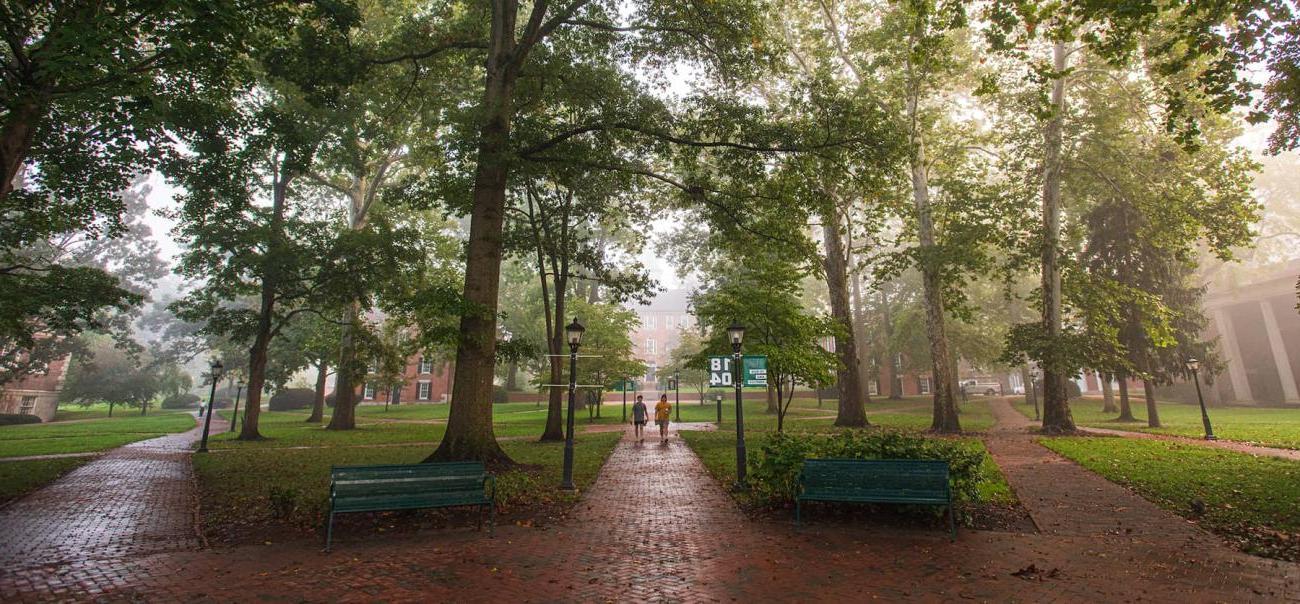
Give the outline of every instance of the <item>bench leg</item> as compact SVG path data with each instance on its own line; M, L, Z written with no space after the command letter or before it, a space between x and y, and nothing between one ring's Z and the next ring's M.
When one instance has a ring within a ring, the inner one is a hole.
M477 508L477 523L476 530L481 532L483 523L483 506L479 505Z
M952 505L950 503L947 508L950 533L950 541L955 542L956 536L955 511Z
M796 501L796 514L795 523L796 527L801 526L801 500L797 498Z
M494 536L495 522L495 500L489 504L489 537Z
M331 551L332 539L332 530L334 518L334 512L331 510L329 514L329 518L327 528L327 541L325 550L327 554Z

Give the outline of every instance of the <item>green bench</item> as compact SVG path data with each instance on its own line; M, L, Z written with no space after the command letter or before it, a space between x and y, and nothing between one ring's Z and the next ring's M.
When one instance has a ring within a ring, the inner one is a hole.
M951 539L955 540L956 529L949 478L949 462L941 460L870 460L848 459L806 459L799 477L799 491L796 501L796 524L801 523L801 502L808 501L875 503L889 503L946 506Z
M339 513L435 508L461 506L479 506L478 529L482 529L482 509L488 507L490 514L490 534L495 524L495 481L481 462L449 462L402 465L338 466L331 468L330 501L326 551L331 547L334 516Z

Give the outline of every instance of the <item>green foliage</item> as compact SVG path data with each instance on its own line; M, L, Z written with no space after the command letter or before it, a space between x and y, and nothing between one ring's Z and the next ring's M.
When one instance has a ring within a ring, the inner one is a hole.
M161 408L166 409L192 409L197 407L202 404L199 396L189 393L180 393L169 395L164 398L161 404Z
M38 424L43 422L40 416L24 414L0 413L0 426L30 424Z
M279 390L269 399L268 406L269 410L274 411L286 411L290 410L303 409L311 407L315 399L315 391L311 389L301 388L289 388Z
M162 389L163 381L160 365L149 358L147 354L131 350L124 350L107 338L99 337L90 342L90 352L88 357L73 363L68 372L68 376L60 395L60 400L85 405L107 402L133 407L147 406Z
M497 404L509 403L509 393L505 387L501 385L493 385L492 403Z
M805 459L816 458L945 460L949 462L951 485L956 500L973 502L979 500L985 454L949 441L927 438L918 435L889 430L875 431L845 430L830 434L806 433L779 433L771 435L749 459L749 479L756 498L771 504L791 503L797 494L798 476Z

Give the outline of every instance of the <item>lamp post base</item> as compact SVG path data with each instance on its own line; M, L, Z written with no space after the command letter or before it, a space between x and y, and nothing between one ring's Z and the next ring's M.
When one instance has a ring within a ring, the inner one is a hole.
M572 492L576 493L578 490L575 485L569 484L565 485L561 485L560 488L561 491Z
M1204 439L1208 441L1218 441L1217 436L1211 434L1205 436Z

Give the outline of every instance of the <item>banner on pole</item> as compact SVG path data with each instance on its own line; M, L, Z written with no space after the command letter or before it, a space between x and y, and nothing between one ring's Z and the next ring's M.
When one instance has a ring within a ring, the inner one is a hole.
M744 355L742 359L742 387L767 387L767 357L763 355ZM709 387L734 387L734 373L733 364L734 360L732 356L709 356Z

